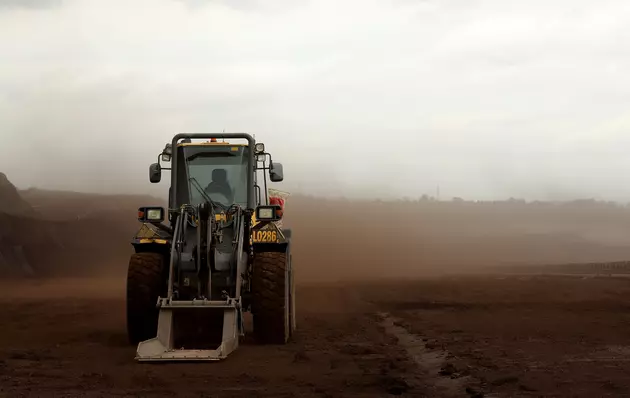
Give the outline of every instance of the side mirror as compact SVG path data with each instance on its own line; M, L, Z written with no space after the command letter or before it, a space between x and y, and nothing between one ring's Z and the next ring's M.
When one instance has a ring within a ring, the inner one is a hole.
M161 167L158 163L154 163L150 165L149 170L149 178L151 183L159 183L161 180Z
M283 181L284 178L283 173L283 168L282 164L278 163L272 163L270 169L269 174L270 172L270 180L273 182L279 182Z

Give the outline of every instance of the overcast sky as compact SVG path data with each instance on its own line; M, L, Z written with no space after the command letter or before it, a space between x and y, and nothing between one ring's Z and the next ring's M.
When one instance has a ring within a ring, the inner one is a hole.
M630 1L536 0L378 0L309 1L97 0L0 0L0 168L20 187L32 186L93 191L151 191L147 170L170 137L176 132L249 132L265 143L277 161L285 163L286 190L322 194L415 197L434 193L440 184L442 197L559 199L593 197L629 201L630 193Z

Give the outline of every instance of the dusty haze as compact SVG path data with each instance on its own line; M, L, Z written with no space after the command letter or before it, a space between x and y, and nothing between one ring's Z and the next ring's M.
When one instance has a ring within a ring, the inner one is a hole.
M527 203L506 201L494 203L418 201L414 202L393 202L334 200L295 195L287 200L285 222L293 231L292 252L297 268L296 279L301 283L414 278L459 273L489 272L493 266L536 265L616 261L630 261L630 245L626 234L630 226L630 210L614 204L590 202L556 203ZM5 212L7 208L0 208L0 274L48 276L107 275L124 280L131 251L130 240L140 226L135 217L136 208L144 204L163 204L161 199L143 196L96 195L36 190L19 191L21 199L12 207L23 211ZM0 203L8 202L13 197L0 192Z
M100 192L163 193L165 188L148 184L146 167L175 132L245 131L257 135L286 167L286 189L295 192L353 197L416 197L441 191L441 197L559 199L586 197L630 201L630 187L625 183L630 164L624 149L628 144L630 79L628 75L630 4L623 1L443 1L242 1L93 1L32 0L0 2L0 134L5 145L0 146L0 167L20 189L32 186Z

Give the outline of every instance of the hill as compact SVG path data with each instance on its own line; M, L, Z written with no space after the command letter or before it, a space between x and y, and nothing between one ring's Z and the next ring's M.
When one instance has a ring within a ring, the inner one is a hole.
M0 213L8 214L34 216L35 213L31 205L25 200L22 197L15 186L11 183L5 174L0 172Z
M0 181L0 274L8 276L33 275L42 276L64 274L80 275L107 272L111 269L121 270L126 267L129 254L133 251L129 241L139 227L136 217L137 207L148 204L161 204L157 199L145 196L119 195L99 195L69 192L49 191L34 189L19 192L3 174Z

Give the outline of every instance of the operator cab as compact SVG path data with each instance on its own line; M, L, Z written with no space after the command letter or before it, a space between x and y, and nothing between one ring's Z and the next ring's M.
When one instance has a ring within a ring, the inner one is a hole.
M209 198L226 208L236 204L243 207L247 207L248 197L247 183L248 173L249 147L243 145L215 145L187 144L183 143L177 146L177 186L176 199L177 205L188 204L195 206L204 202Z
M209 140L193 142L189 137L180 141L176 139L171 143L167 144L158 158L158 162L151 165L149 170L150 182L155 183L161 182L161 170L171 170L171 186L169 190L169 208L174 209L184 205L195 206L209 202L225 211L234 206L253 210L258 207L274 207L278 205L269 202L266 171L271 182L283 182L283 164L273 162L270 154L266 152L264 144L251 142L239 143L219 141L215 137ZM159 161L172 162L172 168L163 168ZM258 183L258 172L262 172L262 182Z

